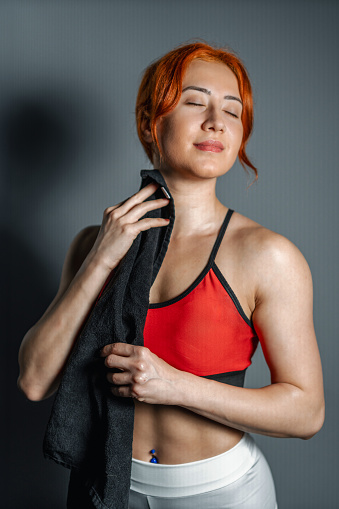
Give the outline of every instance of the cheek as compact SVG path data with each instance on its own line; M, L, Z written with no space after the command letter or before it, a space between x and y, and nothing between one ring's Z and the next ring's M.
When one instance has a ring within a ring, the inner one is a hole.
M171 153L176 152L180 144L183 140L181 133L180 126L181 128L180 122L175 122L171 120L164 119L159 127L158 133L160 146L163 152Z
M242 142L243 136L243 128L242 124L238 124L230 127L229 132L229 136L232 138L234 149L238 152L240 148Z
M241 125L240 129L239 127L238 140L238 151L239 151L243 138L243 126Z

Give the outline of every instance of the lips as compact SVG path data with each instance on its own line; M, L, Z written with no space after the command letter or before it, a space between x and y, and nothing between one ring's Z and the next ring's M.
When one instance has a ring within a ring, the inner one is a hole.
M200 150L205 151L216 152L220 152L225 149L224 148L223 144L221 142L214 140L207 140L200 143L194 144L194 146Z

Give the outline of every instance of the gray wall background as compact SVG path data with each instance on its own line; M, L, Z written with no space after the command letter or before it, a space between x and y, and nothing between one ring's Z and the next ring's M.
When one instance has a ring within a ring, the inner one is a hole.
M37 320L56 292L64 255L73 236L86 225L100 222L103 209L133 193L139 186L139 170L148 165L135 133L134 102L142 70L153 60L180 43L195 38L233 48L245 62L252 80L255 98L255 130L249 146L249 154L259 169L259 182L247 190L248 179L239 164L219 182L218 195L224 203L292 240L305 255L313 272L315 293L315 322L324 371L327 408L326 422L321 432L310 441L256 437L271 465L275 478L280 509L329 509L337 507L338 459L338 336L335 318L338 311L338 102L338 1L193 0L164 2L152 0L96 1L0 0L0 111L1 205L2 271L4 334L0 343L3 367L1 371L2 399L5 408L2 437L5 456L3 478L8 497L5 509L57 509L65 506L68 472L42 457L42 439L51 406L50 400L39 403L28 402L16 389L18 348L25 331ZM247 386L261 386L269 383L269 374L259 351L247 376Z

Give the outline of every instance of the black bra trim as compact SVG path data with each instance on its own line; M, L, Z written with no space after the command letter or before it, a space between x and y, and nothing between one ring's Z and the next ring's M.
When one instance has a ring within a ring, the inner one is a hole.
M166 301L158 303L150 303L149 305L149 309L156 309L166 307L171 305L181 300L194 290L195 287L197 287L207 274L211 268L208 264L198 277L196 279L186 290L176 297Z
M203 270L188 288L183 292L176 297L169 300L158 303L149 303L149 309L156 309L169 306L179 301L185 297L202 281L213 265L217 253L225 233L230 220L234 210L228 209L226 215L214 244L207 264Z
M227 372L204 376L200 377L203 378L210 379L218 382L227 384L235 386L242 387L244 386L244 381L247 368L243 369L245 370Z
M212 249L210 257L208 262L208 266L211 267L216 257L219 248L224 236L230 220L232 216L234 211L232 209L228 209L227 213L223 222L216 240Z
M248 318L243 309L237 297L225 278L216 264L215 262L212 267L215 274L222 285L232 300L237 310L246 323L254 330L254 326L252 320Z

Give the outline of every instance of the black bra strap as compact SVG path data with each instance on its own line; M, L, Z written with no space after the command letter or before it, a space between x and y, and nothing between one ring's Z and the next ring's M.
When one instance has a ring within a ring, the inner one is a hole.
M211 265L214 261L221 243L225 234L227 228L232 215L234 211L232 209L228 209L227 213L223 222L220 230L212 250L209 261L208 265Z

